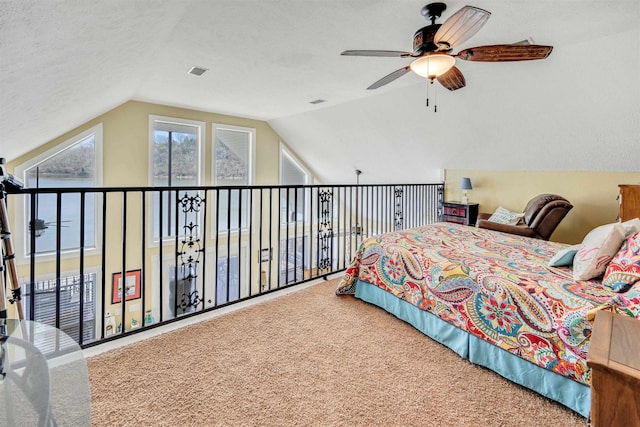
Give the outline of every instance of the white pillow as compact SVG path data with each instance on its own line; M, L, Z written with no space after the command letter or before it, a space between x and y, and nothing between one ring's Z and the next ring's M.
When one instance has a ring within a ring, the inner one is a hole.
M636 218L629 220L621 223L621 224L625 231L627 237L640 231L640 220L639 218Z
M488 219L488 220L496 223L512 225L516 225L524 218L524 213L518 213L512 212L500 206L496 210Z
M619 223L614 223L596 227L587 234L574 258L573 267L573 276L574 280L588 280L603 274L612 258L617 253L625 239L626 235L626 229Z

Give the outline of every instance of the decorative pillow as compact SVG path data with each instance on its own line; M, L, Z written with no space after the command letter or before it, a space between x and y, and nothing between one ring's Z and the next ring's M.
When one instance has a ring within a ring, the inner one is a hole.
M640 220L639 218L636 218L629 220L621 223L621 224L625 230L626 235L627 237L636 233L640 231Z
M613 257L619 250L626 236L624 227L619 223L614 223L597 227L588 233L575 256L573 264L573 276L574 280L587 280L595 278L604 273L607 266Z
M578 244L566 248L559 251L551 258L548 265L551 267L572 266L574 259L575 255L581 246L582 245Z
M626 238L622 246L608 266L603 277L603 285L609 287L615 292L626 292L636 281L640 280L640 232L636 233Z
M516 225L524 218L524 213L518 213L512 212L500 206L496 210L487 220L490 221L502 224Z

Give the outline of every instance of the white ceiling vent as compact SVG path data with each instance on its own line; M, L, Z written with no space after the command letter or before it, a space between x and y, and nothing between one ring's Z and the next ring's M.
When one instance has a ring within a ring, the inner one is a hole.
M188 72L188 73L193 75L200 76L209 70L206 68L195 66L193 66Z

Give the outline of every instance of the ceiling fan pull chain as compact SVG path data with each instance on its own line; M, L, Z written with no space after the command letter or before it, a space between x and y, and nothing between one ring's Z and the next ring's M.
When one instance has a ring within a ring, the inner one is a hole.
M434 88L434 113L437 112L437 88L438 87ZM431 84L433 84L433 78L431 81Z
M426 107L429 107L429 88L433 83L433 79L430 79L427 84L427 90ZM434 112L437 112L437 88L434 88Z
M428 82L427 87L427 94L426 103L426 107L429 107L429 86L430 86Z

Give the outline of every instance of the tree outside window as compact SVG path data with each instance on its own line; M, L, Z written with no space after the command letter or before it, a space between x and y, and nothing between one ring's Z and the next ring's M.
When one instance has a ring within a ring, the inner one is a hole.
M153 180L152 185L158 187L181 187L198 185L200 178L200 155L201 125L193 122L185 123L170 118L153 118ZM190 193L186 191L168 191L154 192L154 207L153 230L154 238L164 238L176 236L176 200ZM183 230L185 218L178 215L178 230Z
M29 202L25 220L28 224L27 230L36 235L35 251L39 254L56 251L56 227L63 227L64 231L60 236L60 250L74 250L80 247L80 237L81 217L84 216L84 242L85 248L95 247L95 196L92 192L85 195L85 210L81 213L81 195L77 193L61 194L61 208L59 218L57 209L58 199L57 194L37 194L34 206ZM96 164L96 135L91 134L24 170L25 184L27 188L46 188L95 187L97 183ZM31 253L31 239L27 239L27 253ZM35 220L32 220L31 209L35 209Z

